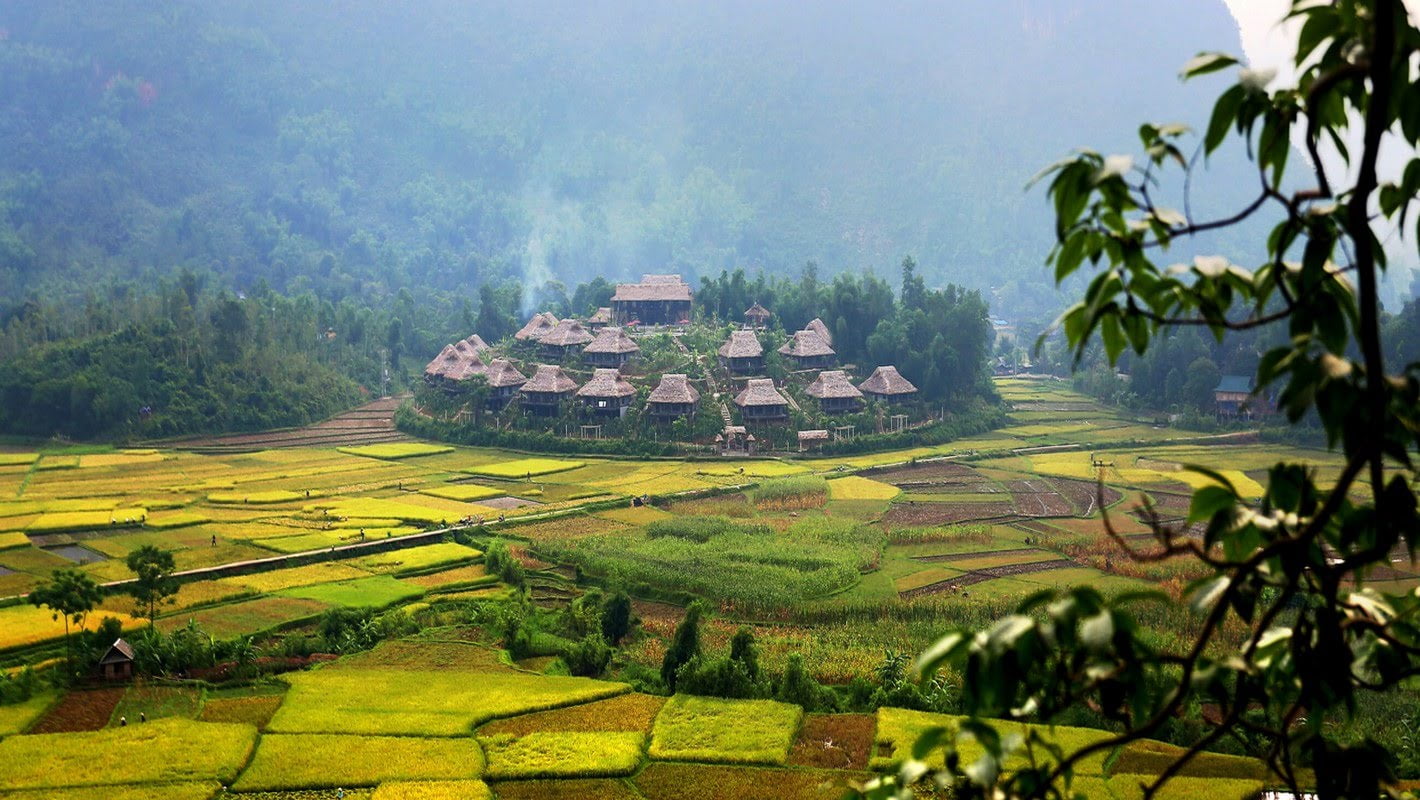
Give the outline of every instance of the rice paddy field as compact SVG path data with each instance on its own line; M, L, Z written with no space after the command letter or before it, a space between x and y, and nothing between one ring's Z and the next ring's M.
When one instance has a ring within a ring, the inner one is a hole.
M1206 463L1247 496L1259 496L1268 466L1279 459L1307 462L1325 479L1339 464L1325 451L1262 444L1248 435L1203 436L1122 416L1052 381L1007 378L997 384L1014 411L1006 428L939 446L847 457L717 460L572 459L420 442L209 452L166 449L71 452L45 449L0 453L0 599L0 669L54 662L62 653L63 622L17 599L59 568L75 567L104 584L130 578L124 558L146 544L173 550L184 584L155 622L168 632L194 623L218 640L252 635L265 645L312 632L331 608L401 609L435 626L418 635L239 687L195 682L42 693L21 704L0 705L0 798L324 798L340 787L348 798L830 798L902 756L916 732L953 719L885 707L872 714L816 714L780 701L654 695L634 690L632 676L656 671L687 602L709 601L701 648L722 653L741 626L755 634L762 669L777 675L797 653L812 676L831 685L871 676L886 652L914 653L934 640L944 623L988 621L1034 590L1086 584L1108 591L1182 585L1194 576L1188 563L1132 563L1103 531L1102 513L1124 537L1148 536L1137 507L1146 502L1166 519L1183 520L1191 490L1211 480L1186 467ZM600 678L570 677L561 660L542 652L515 660L471 608L514 601L557 612L594 587L622 587L632 595L635 627ZM1165 766L1170 745L1151 743L1088 766L1076 788L1107 800L1140 796L1139 783ZM1200 760L1168 797L1248 797L1266 780L1253 762L1220 756ZM82 624L89 630L110 616L128 631L148 624L116 588ZM523 590L506 585L482 556L493 538L502 539L528 576ZM1420 567L1399 561L1382 577L1388 588L1420 586ZM1056 728L1063 744L1091 741L1099 731Z

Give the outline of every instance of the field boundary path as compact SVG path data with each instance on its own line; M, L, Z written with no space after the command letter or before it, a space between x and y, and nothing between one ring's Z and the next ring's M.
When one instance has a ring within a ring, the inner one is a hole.
M400 395L381 398L308 426L253 433L202 437L154 444L181 450L214 454L285 448L318 446L331 447L403 441L410 441L411 437L396 429L394 413L409 395Z
M1066 558L1052 560L1000 566L970 571L962 575L898 593L902 599L908 600L927 595L947 592L996 578L1069 568L1079 565L1074 561Z

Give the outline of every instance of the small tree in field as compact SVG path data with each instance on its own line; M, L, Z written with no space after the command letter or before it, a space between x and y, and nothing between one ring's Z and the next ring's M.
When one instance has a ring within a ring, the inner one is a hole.
M1195 466L1207 484L1194 492L1187 520L1206 529L1200 540L1143 509L1154 524L1151 546L1114 537L1135 560L1194 557L1209 570L1186 591L1200 624L1189 646L1172 653L1140 633L1139 604L1174 601L1156 593L1105 597L1090 587L1034 595L986 631L952 631L918 659L923 678L946 666L960 674L966 719L959 731L930 730L912 750L918 760L944 745L946 761L909 760L897 778L869 788L874 797L892 794L929 774L960 798L1035 798L1071 796L1065 788L1078 765L1158 732L1189 707L1214 706L1220 720L1143 788L1151 798L1200 752L1227 737L1245 742L1294 793L1311 788L1323 799L1383 797L1394 759L1376 742L1347 737L1363 693L1395 691L1420 672L1420 593L1391 594L1365 585L1372 566L1387 565L1397 549L1414 558L1420 538L1412 459L1420 437L1420 363L1388 370L1380 337L1378 283L1386 264L1376 230L1416 223L1420 189L1420 81L1415 80L1420 34L1400 0L1296 2L1290 14L1299 24L1296 85L1272 88L1271 76L1243 68L1218 99L1199 148L1206 156L1232 135L1245 140L1259 186L1253 200L1227 217L1198 221L1185 200L1182 212L1159 204L1163 179L1175 167L1186 176L1197 162L1181 150L1188 129L1178 124L1141 125L1142 158L1081 152L1046 169L1059 237L1050 257L1057 280L1093 269L1084 297L1064 313L1059 324L1077 359L1097 337L1111 363L1127 348L1144 354L1158 335L1178 327L1203 327L1220 339L1237 330L1283 325L1283 344L1263 354L1255 376L1259 391L1276 391L1280 408L1293 423L1314 413L1329 442L1345 457L1340 473L1323 477L1301 463L1275 463L1260 501L1247 502L1219 472ZM1265 261L1244 267L1223 256L1196 257L1189 265L1162 268L1157 261L1172 244L1246 220L1271 222ZM1113 721L1115 733L1076 750L1057 747L1044 729L1010 742L990 722L997 717L1049 721L1078 705L1092 707ZM1309 154L1303 189L1282 190L1294 132ZM1202 54L1183 68L1184 79L1232 69L1238 61L1223 54ZM1384 184L1377 165L1384 136L1408 162ZM956 753L957 735L975 739L985 754L968 765ZM1314 772L1314 786L1303 786L1303 767ZM1320 156L1327 146L1336 152L1330 167Z
M82 628L87 614L103 600L104 592L92 578L76 569L70 568L56 570L47 581L41 584L29 593L28 600L33 606L49 608L56 620L63 616L65 627L65 640L67 657L72 662L73 658L70 631L70 622Z
M134 598L138 606L138 612L149 620L150 628L154 624L158 609L161 605L171 603L179 588L179 582L173 575L175 563L172 553L151 545L145 545L129 553L126 560L127 567L136 575L127 590Z

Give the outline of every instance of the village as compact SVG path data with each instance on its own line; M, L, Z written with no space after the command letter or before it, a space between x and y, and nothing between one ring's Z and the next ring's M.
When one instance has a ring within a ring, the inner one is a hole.
M725 455L788 450L804 452L863 434L899 431L932 421L934 411L911 379L891 364L860 365L840 363L829 326L817 317L795 332L783 331L772 310L754 302L738 320L720 320L696 308L691 287L678 275L646 275L639 282L618 284L609 304L582 318L561 319L549 312L535 313L511 338L488 343L476 333L449 345L424 368L424 388L417 399L421 413L447 420L513 429L549 431L568 438L591 439L633 435L710 446Z

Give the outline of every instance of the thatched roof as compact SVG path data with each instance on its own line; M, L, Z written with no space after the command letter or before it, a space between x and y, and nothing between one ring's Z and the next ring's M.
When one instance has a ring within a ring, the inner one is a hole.
M538 365L532 378L522 385L520 391L526 393L532 392L562 394L574 391L577 387L576 383L559 365Z
M471 335L463 341L472 347L476 351L481 351L489 349L489 345L476 333Z
M811 396L821 400L826 399L837 399L862 398L862 392L849 381L845 372L841 370L826 370L819 373L815 380L805 388L805 392Z
M811 330L819 334L822 339L831 346L833 341L833 337L827 325L821 319L816 317L805 326L805 330Z
M521 385L527 383L527 378L506 359L494 359L488 365L485 373L489 386L495 388L501 388Z
M610 368L600 368L595 370L591 379L577 391L577 397L612 398L626 397L634 395L636 391L634 386L622 379L618 370Z
M611 321L611 311L610 307L599 307L595 313L587 320L591 324L609 324Z
M826 441L830 438L827 430L817 429L813 430L802 430L798 432L797 437L800 442L813 441Z
M748 380L746 388L739 393L734 399L735 404L741 407L775 406L787 405L787 401L777 390L774 386L773 380L768 378L757 378Z
M748 319L755 320L767 320L772 314L756 301L751 307L744 312L744 316Z
M460 340L452 345L454 349L463 357L477 357L478 348L466 340Z
M542 345L547 346L567 347L587 344L592 341L594 337L578 320L566 319L558 322L553 328L537 339Z
M648 403L683 404L692 404L698 402L700 394L689 382L686 374L663 374L659 383L648 396Z
M618 284L612 301L691 301L691 293L689 285L685 284L679 275L659 275L645 274L640 283Z
M532 317L519 331L514 334L514 338L518 340L537 340L559 322L557 317L549 312L540 312Z
M763 349L756 335L753 331L740 330L731 332L730 337L718 350L719 355L726 358L751 358L763 356Z
M901 375L895 366L878 366L868 379L859 384L859 388L864 392L879 395L902 395L914 393L918 391L917 387Z
M453 345L446 345L438 356L437 356L427 364L424 373L430 376L441 376L449 368L457 364L460 359L460 354L454 349Z
M484 375L487 371L487 367L476 352L470 352L459 359L457 363L441 373L446 380L457 382L469 379L477 375Z
M779 353L800 358L830 356L835 355L834 351L818 332L808 329L796 331L789 341L778 349Z
M604 353L619 354L639 352L639 345L626 334L621 327L605 327L598 332L592 342L583 349L585 353Z

